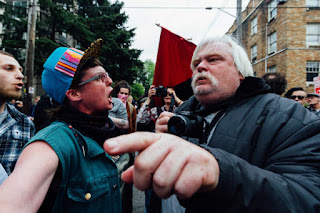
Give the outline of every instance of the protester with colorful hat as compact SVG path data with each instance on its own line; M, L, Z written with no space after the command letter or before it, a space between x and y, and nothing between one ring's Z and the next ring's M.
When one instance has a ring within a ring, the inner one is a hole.
M85 52L72 48L61 47L56 49L48 58L44 65L44 70L42 76L42 83L45 90L53 99L61 104L60 109L54 114L56 121L36 134L25 147L17 162L15 170L0 187L0 208L4 212L121 212L121 204L117 166L109 155L105 153L101 146L106 139L119 135L120 132L108 116L108 112L112 107L111 88L112 80L97 58L101 50L102 40L98 39Z

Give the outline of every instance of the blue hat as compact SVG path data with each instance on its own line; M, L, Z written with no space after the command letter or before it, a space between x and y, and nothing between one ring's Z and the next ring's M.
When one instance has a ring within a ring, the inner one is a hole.
M94 42L91 45L85 52L83 52L74 48L60 47L55 50L47 59L44 65L44 70L42 74L42 84L45 91L56 101L62 104L66 95L66 91L69 89L76 72L80 70L80 69L87 60L91 58L96 58L99 56L103 42L103 39L99 39Z

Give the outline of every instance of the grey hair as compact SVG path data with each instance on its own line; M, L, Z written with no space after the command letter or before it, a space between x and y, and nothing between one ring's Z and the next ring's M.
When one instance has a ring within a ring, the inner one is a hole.
M207 38L201 41L194 51L190 66L193 71L195 70L193 63L199 51L205 47L205 46L210 44L211 45L215 43L223 43L227 44L231 47L231 51L230 53L233 57L235 65L243 77L254 76L252 66L247 54L243 47L238 44L234 38L228 35L222 35L224 36L217 37Z

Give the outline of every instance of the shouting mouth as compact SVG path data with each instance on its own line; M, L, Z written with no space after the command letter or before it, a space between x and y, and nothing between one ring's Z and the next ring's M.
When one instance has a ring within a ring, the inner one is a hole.
M24 83L18 83L17 85L16 83L16 87L18 90L22 90L23 84Z

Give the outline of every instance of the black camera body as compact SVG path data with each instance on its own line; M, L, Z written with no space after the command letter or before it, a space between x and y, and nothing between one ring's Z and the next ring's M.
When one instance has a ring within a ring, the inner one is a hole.
M168 129L169 133L179 136L184 136L194 138L201 138L203 134L203 117L194 114L194 113L187 111L182 111L176 115L171 117L168 122Z
M166 88L161 85L160 86L153 88L157 91L156 92L155 96L159 97L163 97L167 96L167 88Z

